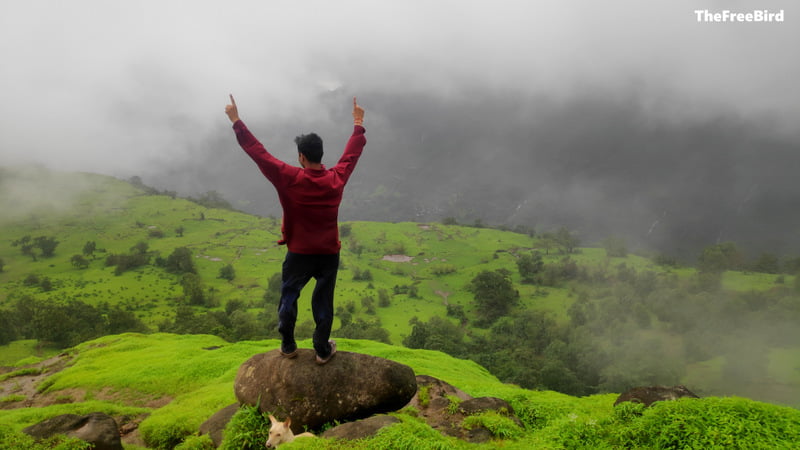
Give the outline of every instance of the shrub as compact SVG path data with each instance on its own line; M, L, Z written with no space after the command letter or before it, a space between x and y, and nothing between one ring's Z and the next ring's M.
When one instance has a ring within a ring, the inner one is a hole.
M258 411L257 407L250 405L243 405L233 416L226 427L223 433L224 437L220 448L262 448L269 437L269 421L265 415Z
M507 417L502 415L495 411L489 411L467 417L463 420L463 426L467 429L472 429L477 427L481 427L485 428L491 432L493 436L502 439L514 439L522 437L524 432L514 421Z
M666 402L658 402L643 410L641 417L630 407L616 413L616 419L620 424L616 434L608 437L611 444L631 448L793 448L800 436L800 410L768 404L741 398L709 398L701 399L684 399Z
M213 450L216 448L211 438L207 435L203 435L199 436L190 436L187 438L180 444L175 447L175 450Z
M438 264L431 267L431 272L435 275L439 276L448 274L455 273L457 270L456 266L452 264Z
M236 275L234 267L230 264L228 264L222 267L221 267L219 271L218 278L224 279L230 281L234 280Z
M399 416L402 422L379 430L376 437L369 439L366 443L366 448L379 450L394 449L419 449L442 450L451 450L455 448L464 448L460 441L452 437L447 437L429 426L420 419L407 416Z
M352 225L348 223L346 224L341 224L339 228L339 232L340 238L344 238L350 236L351 234L352 229Z
M390 340L388 331L382 327L379 319L368 321L357 319L354 321L345 312L344 316L348 318L342 321L342 325L339 329L335 331L335 336L343 338L356 339L366 339L389 344Z
M192 273L197 273L193 259L191 250L186 247L180 247L173 250L173 251L166 259L165 267L167 271L177 274Z
M378 306L381 307L389 307L391 304L391 298L387 290L385 289L379 289L378 292L379 299L378 300Z
M373 276L369 269L362 270L357 267L353 267L352 272L353 273L352 280L355 281L373 281Z

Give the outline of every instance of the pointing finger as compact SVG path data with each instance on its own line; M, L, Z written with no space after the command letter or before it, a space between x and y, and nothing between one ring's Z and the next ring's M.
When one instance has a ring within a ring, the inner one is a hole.
M229 94L230 100L231 100L231 104L234 106L236 106L235 100L234 99L232 95L233 94Z

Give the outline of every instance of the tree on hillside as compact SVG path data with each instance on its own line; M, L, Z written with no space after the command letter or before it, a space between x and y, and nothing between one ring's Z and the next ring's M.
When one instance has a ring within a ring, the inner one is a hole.
M49 292L53 290L54 286L52 280L48 277L42 277L39 284L40 289L45 292Z
M40 236L34 239L34 246L40 249L42 257L52 257L59 242L53 237L44 236Z
M77 254L76 254L71 257L70 261L73 266L79 269L84 269L88 268L89 264L89 262L84 256Z
M226 266L221 267L219 271L218 278L224 279L230 281L234 280L236 276L234 267L230 264L224 265Z
M537 282L538 276L544 268L544 264L542 256L539 252L535 252L532 254L524 254L519 256L516 262L518 269L520 275L523 283L532 284L536 284Z
M94 253L96 250L96 242L94 241L87 241L83 247L82 252L84 257L93 257Z
M208 191L200 195L200 197L195 199L190 197L189 200L208 208L216 208L221 209L234 210L232 204L222 197L222 196L219 192L212 190L213 191Z
M228 317L230 324L230 334L225 338L231 341L252 340L265 338L265 331L262 324L257 319L255 315L243 310L235 310Z
M149 331L146 325L138 318L134 312L124 310L117 305L111 306L104 304L99 306L106 319L106 334L118 334L126 332L145 332Z
M372 296L366 296L361 299L362 310L363 309L365 313L372 315L376 315L375 301Z
M199 276L194 273L184 273L181 279L181 285L183 289L186 302L191 305L205 305L206 297L202 280Z
M12 311L0 309L0 345L5 345L12 341L17 339L16 329L15 324L14 318L12 316Z
M616 236L612 236L603 240L603 246L606 252L607 257L626 257L628 253L627 245L624 239Z
M1 258L0 259L0 273L4 272L5 261Z
M784 273L792 275L800 273L800 257L788 257L783 261L782 266Z
M352 281L371 281L373 278L371 271L368 269L363 270L356 266L352 267Z
M780 265L778 257L773 254L769 253L763 253L750 265L750 269L756 272L767 273L772 274L776 274L780 272Z
M141 330L139 321L132 329L127 326L138 321L130 318L129 313L116 309L104 311L101 309L74 299L68 299L64 301L40 301L29 297L17 302L14 316L19 324L24 322L25 326L19 328L20 338L35 339L51 343L61 348L72 346L84 341L108 334L113 325L113 332L134 331Z
M742 268L744 259L742 254L738 249L735 243L731 242L726 242L718 244L711 245L704 248L701 254L698 258L698 271L705 273L721 273L727 270L737 270Z
M118 276L129 270L149 264L150 256L146 253L135 253L131 254L112 254L107 256L105 262L106 266L115 266L115 275Z
M576 248L580 245L580 240L577 235L572 232L566 227L562 227L555 233L555 239L556 243L561 249L562 253L570 254L574 252Z
M192 253L190 249L186 247L178 247L168 256L165 262L165 267L168 272L178 274L190 273L195 274L196 272L196 268L192 257Z
M360 319L356 319L355 321L344 324L333 333L337 337L351 339L366 339L389 344L390 342L388 331L382 327L379 319L375 319L370 321Z
M282 276L280 272L276 272L270 277L268 281L268 285L263 297L265 304L272 305L278 305L280 298L281 294L282 282Z
M132 253L140 255L143 255L147 253L149 249L149 245L147 242L141 241L136 244L130 249Z
M386 289L382 288L378 290L378 306L381 307L389 307L391 304L391 297Z
M19 239L12 241L12 246L16 247L19 246L22 254L26 256L30 256L36 262L37 258L33 250L34 248L34 243L30 235L26 235Z
M403 341L403 345L409 348L416 349L424 349L441 351L456 357L462 357L468 353L464 341L464 332L462 328L449 320L436 316L429 318L428 322L423 322L414 316L409 322L412 326L412 331Z
M538 243L537 247L545 249L545 255L549 255L550 250L554 249L558 246L555 235L551 232L544 232L539 236Z
M514 287L510 277L510 272L503 269L493 271L483 270L471 280L467 288L474 296L476 306L481 318L478 322L487 325L493 323L496 319L509 313L512 307L517 305L520 297L518 292Z

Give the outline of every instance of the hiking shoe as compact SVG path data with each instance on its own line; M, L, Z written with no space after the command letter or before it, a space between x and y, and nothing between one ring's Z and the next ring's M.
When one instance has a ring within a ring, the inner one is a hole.
M282 348L281 347L280 354L284 357L290 359L296 358L298 354L298 350L297 347L294 351L290 352L284 352Z
M316 363L320 365L324 365L325 364L335 355L336 351L336 342L333 340L329 340L329 343L331 347L331 351L329 355L325 358L320 357L319 355L316 355Z

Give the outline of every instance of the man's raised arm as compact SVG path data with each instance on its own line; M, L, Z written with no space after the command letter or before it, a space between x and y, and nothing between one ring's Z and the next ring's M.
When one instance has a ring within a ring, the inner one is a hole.
M364 114L364 110L358 105L355 96L353 99L353 110L354 130L346 145L343 153L338 162L334 168L346 181L354 169L360 157L364 147L366 145L365 130L363 126Z
M226 106L225 111L233 126L238 143L242 148L258 166L262 173L275 185L281 185L286 183L291 177L291 175L299 169L289 165L278 159L268 152L258 139L251 133L238 114L238 109L234 99L230 94L231 104Z

